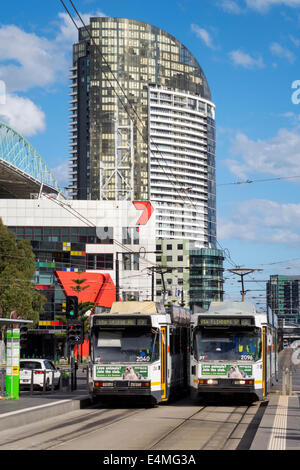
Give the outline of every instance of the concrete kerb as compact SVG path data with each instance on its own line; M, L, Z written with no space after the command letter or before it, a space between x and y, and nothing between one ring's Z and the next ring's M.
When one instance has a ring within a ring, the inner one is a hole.
M76 397L62 400L58 400L54 402L32 407L10 412L0 415L0 431L29 424L66 413L89 406L91 402L89 397L85 396L86 397Z

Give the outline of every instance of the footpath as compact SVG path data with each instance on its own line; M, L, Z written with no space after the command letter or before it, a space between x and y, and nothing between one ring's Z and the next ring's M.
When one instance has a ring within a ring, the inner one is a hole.
M279 355L279 373L278 382L274 383L268 396L268 404L252 443L250 450L300 450L300 368L299 364L292 364L291 357L294 350L288 348ZM291 369L291 376L287 373L287 369Z

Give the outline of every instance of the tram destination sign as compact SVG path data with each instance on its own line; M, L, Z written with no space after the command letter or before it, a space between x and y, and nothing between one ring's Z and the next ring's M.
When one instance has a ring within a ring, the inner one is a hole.
M135 317L119 317L113 316L115 317L94 317L93 322L94 326L107 327L115 327L138 326L151 326L151 319L148 317L143 317L139 318L134 316Z
M227 327L238 326L236 327L250 326L254 325L254 319L250 317L245 318L237 317L239 318L233 317L222 317L218 318L214 317L199 317L198 320L198 325L201 326L210 326L208 327L217 326L215 327L222 326Z

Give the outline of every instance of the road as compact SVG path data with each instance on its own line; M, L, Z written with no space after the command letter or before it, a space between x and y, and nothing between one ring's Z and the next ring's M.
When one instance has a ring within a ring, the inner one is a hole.
M100 406L79 410L60 416L0 433L0 450L149 450L232 450L237 448L249 425L259 408L259 403L255 402L251 405L234 403L202 405L186 398L169 404L148 408L125 404L116 406Z

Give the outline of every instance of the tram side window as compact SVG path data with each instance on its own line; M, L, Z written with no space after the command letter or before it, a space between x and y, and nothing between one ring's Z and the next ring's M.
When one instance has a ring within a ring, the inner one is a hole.
M180 330L179 328L175 328L171 330L170 339L170 353L171 355L178 354L180 353L181 345Z

